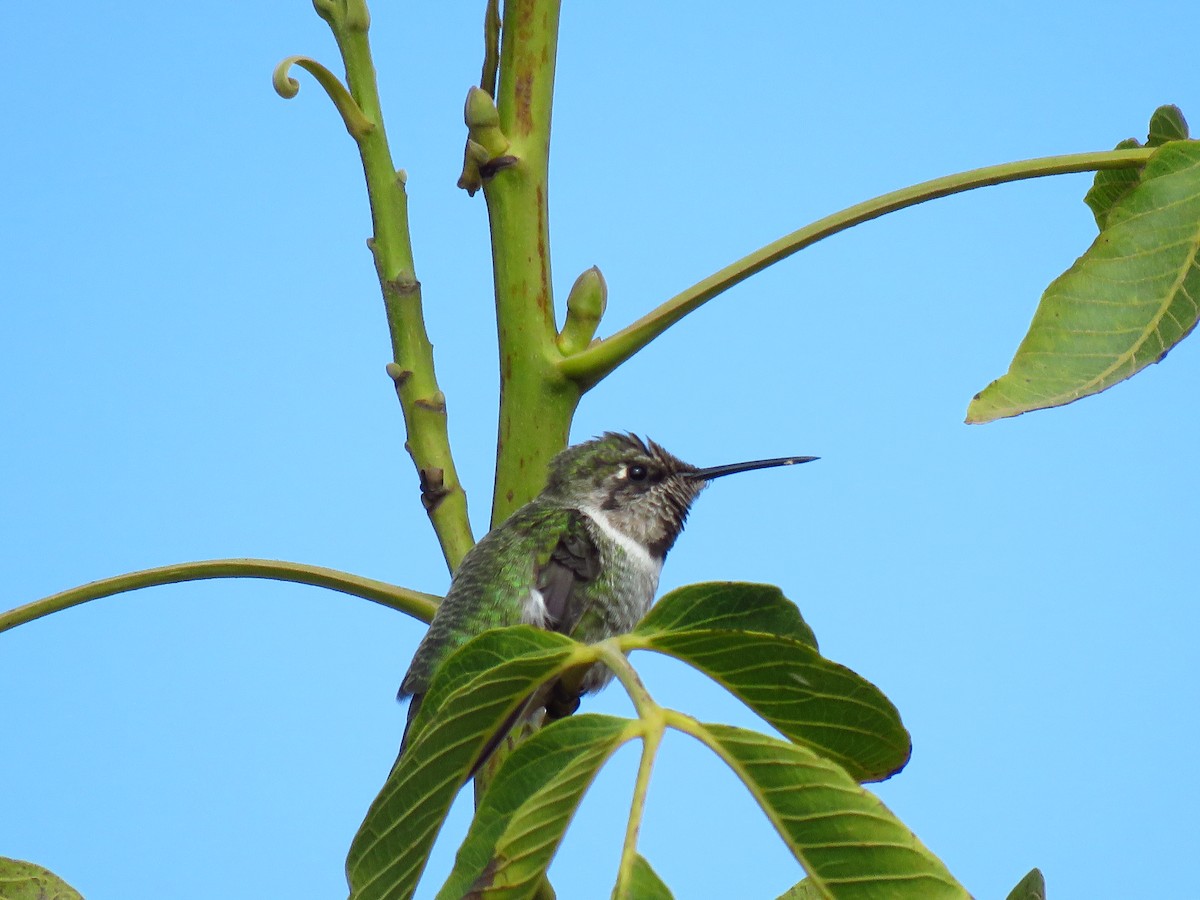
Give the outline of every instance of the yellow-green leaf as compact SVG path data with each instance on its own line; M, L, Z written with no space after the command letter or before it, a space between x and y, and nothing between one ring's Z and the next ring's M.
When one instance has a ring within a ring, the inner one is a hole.
M879 781L893 775L908 762L912 742L894 705L873 685L849 669L823 658L804 637L811 634L798 611L775 586L726 583L687 586L669 594L621 645L627 649L649 649L675 657L701 671L733 693L787 737L835 761L859 781Z
M1097 172L1092 187L1084 198L1086 204L1092 209L1098 228L1102 231L1107 227L1109 214L1113 206L1142 180L1143 169L1129 167L1116 169L1105 169ZM1189 135L1187 123L1178 107L1172 105L1159 107L1151 117L1146 146L1157 147L1170 141L1187 139ZM1118 143L1115 149L1120 150L1142 147L1141 141L1131 138Z
M748 631L788 637L817 649L816 638L795 604L786 598L781 589L773 585L737 582L705 582L677 588L660 599L638 625L633 634L648 636L666 633L703 630Z
M82 900L81 895L61 879L45 868L32 863L8 858L0 857L0 900Z
M1048 287L1006 375L991 383L969 405L967 422L978 423L1063 404L1098 393L1158 361L1197 325L1200 307L1200 141L1177 141L1164 144L1149 160L1139 183L1115 204L1107 215L1107 226L1082 258Z
M613 892L611 900L673 900L673 896L667 886L644 858L640 855L636 855L629 883L625 886L625 890L619 892L615 887Z
M876 687L847 668L827 660L805 645L783 638L755 633L710 631L659 635L649 640L645 646L680 659L720 683L791 740L807 746L845 768L857 781L878 781L890 777L906 765L911 752L911 740L895 707Z
M534 690L569 667L574 654L587 648L563 636L523 626L486 632L455 652L436 672L427 697L434 700L431 711L422 708L407 747L369 811L350 848L346 865L352 900L402 900L412 896L434 840L455 797L486 744ZM480 670L491 659L497 664Z
M558 648L570 646L569 638L565 643L562 635L527 626L516 626L509 628L491 630L487 640L473 639L460 648L440 665L423 699L419 713L413 724L410 740L415 739L427 722L438 717L441 708L446 701L481 674L517 657L528 655L538 655L547 651L556 652ZM551 635L547 644L546 634Z
M879 800L835 764L802 747L742 729L727 726L696 723L695 734L719 754L745 784L809 876L812 885L832 900L965 900L970 897L940 862Z
M778 897L777 900L825 900L825 896L814 886L813 882L806 878Z
M1034 868L1021 880L1007 896L1007 900L1046 900L1046 889L1043 876L1039 869Z
M482 798L466 839L458 851L454 868L438 895L439 899L486 898L516 900L533 896L586 790L609 757L632 733L630 720L585 713L551 724L520 745L503 763Z
M1102 231L1107 227L1109 213L1114 205L1140 182L1143 169L1131 167L1113 169L1104 169L1097 172L1094 178L1093 184L1085 196L1084 201L1092 210L1098 229ZM1130 138L1118 143L1114 149L1118 150L1137 149L1143 144L1138 139Z
M1189 135L1188 127L1181 110L1177 106L1171 105L1166 105L1158 108L1152 116L1150 122L1148 136L1148 146L1160 146L1168 142L1188 139Z

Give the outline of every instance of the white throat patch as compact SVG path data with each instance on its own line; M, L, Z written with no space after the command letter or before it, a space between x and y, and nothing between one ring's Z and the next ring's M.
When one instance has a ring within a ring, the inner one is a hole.
M624 550L632 562L657 578L662 568L662 560L653 558L647 548L616 527L604 511L594 506L584 506L579 509L599 528L601 532Z

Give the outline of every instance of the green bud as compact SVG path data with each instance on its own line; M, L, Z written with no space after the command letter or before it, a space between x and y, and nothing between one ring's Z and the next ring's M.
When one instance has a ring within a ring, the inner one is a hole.
M468 136L465 149L463 170L457 185L472 195L482 186L485 179L495 173L489 170L488 164L503 157L511 144L500 127L499 114L490 95L479 87L471 87L468 91L464 112L464 121L468 128Z
M468 90L464 112L464 120L468 128L495 126L499 126L499 115L492 98L487 92L476 86L472 86Z
M606 307L607 285L598 267L593 266L581 274L576 280L568 296L566 320L557 338L557 346L564 355L569 355L585 350L592 340Z
M336 33L340 29L363 31L368 31L370 23L370 16L365 0L313 0L313 6L319 16L327 21Z
M479 168L481 163L486 163L488 155L485 148L468 138L465 145L463 168L457 186L461 189L466 190L471 197L482 187L483 181Z
M487 92L477 87L470 87L465 103L464 120L468 128L469 139L481 145L486 149L489 159L503 155L509 148L510 143L500 127L499 115L492 98Z

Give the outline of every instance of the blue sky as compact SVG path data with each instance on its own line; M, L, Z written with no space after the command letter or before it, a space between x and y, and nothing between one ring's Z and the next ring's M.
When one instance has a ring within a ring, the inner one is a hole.
M798 602L828 655L872 679L897 703L914 737L911 766L877 792L978 898L1001 897L1034 864L1045 870L1052 897L1180 896L1193 887L1199 791L1187 765L1199 740L1193 571L1200 350L1194 341L1102 397L988 426L961 424L969 397L1005 370L1042 291L1095 237L1082 175L987 189L896 214L821 243L712 302L627 364L582 402L574 438L618 428L647 434L696 465L794 453L821 455L819 464L719 481L701 499L664 572L662 589L709 578L771 581ZM448 578L421 508L390 380L383 313L365 240L370 230L355 148L312 81L287 103L270 90L270 69L283 56L306 52L336 68L332 40L307 3L167 4L134 1L115 9L77 2L0 8L0 47L11 77L0 101L8 138L0 143L0 399L7 428L0 455L0 558L6 607L115 573L203 557L258 556L313 562L440 593ZM746 5L568 3L563 23L550 181L554 277L560 300L580 270L599 264L610 286L605 335L732 259L833 210L916 181L1007 160L1098 149L1141 135L1155 106L1174 101L1200 126L1200 82L1181 37L1196 30L1191 4L1087 4ZM93 899L342 896L344 850L393 759L404 717L393 695L422 629L400 614L313 588L225 581L160 588L97 602L0 635L0 853L48 865ZM481 4L376 4L372 35L395 156L408 171L416 256L457 458L478 533L486 526L494 445L496 378L484 204L458 191L464 91L479 77ZM680 897L776 897L801 873L729 772L682 737L667 741L652 784L641 850ZM609 896L637 754L627 747L601 776L552 872L561 897ZM753 715L674 664L636 657L657 700L704 718L756 727ZM460 803L439 843L422 896L433 896L469 814ZM612 687L585 708L623 714L629 705Z

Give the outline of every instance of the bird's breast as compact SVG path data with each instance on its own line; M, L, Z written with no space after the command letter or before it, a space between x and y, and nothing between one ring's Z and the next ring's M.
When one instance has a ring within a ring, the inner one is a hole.
M662 559L652 555L646 547L617 528L602 510L592 507L581 509L592 527L595 542L600 551L601 572L591 588L597 593L591 606L596 615L587 617L584 632L576 635L581 640L596 641L632 630L644 615L653 601L662 567Z

